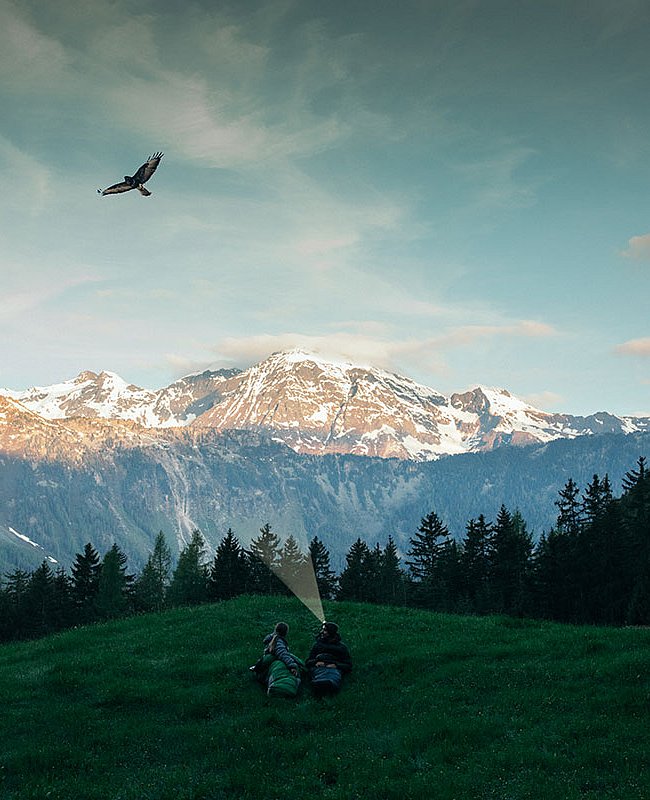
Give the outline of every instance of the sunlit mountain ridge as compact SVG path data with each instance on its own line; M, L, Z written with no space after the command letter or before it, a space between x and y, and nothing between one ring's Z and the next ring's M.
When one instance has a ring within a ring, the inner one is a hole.
M153 442L175 438L180 427L193 436L209 430L244 430L266 432L299 453L320 455L336 453L420 461L434 460L442 456L490 450L502 445L524 445L587 435L650 431L650 418L618 416L604 412L583 416L542 412L504 390L478 386L469 391L446 396L409 378L375 368L335 362L298 350L274 354L247 369L207 371L185 377L155 392L131 385L111 371L83 372L73 379L58 384L24 390L0 390L6 406L11 399L14 416L19 408L59 426L58 452L67 436L76 440L73 449L84 445L79 434L92 432L95 441L106 436L142 444L142 437ZM9 447L14 452L20 451L22 436L0 415L0 446ZM24 447L30 449L29 425L23 418ZM30 416L36 431L46 424ZM131 424L111 427L107 421ZM147 430L136 434L133 424Z

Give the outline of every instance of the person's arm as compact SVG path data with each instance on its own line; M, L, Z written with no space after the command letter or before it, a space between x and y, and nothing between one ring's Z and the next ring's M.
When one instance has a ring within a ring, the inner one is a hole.
M278 637L276 640L274 650L274 655L279 659L291 670L297 673L299 669L299 665L293 656L289 651L285 642L282 638Z

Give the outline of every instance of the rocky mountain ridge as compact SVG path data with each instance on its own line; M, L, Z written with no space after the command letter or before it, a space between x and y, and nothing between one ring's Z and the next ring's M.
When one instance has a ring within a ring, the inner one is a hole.
M477 388L447 397L407 378L379 369L329 361L300 350L277 353L245 370L210 370L183 378L156 392L130 385L112 372L84 372L67 382L23 391L0 390L0 451L43 457L48 452L77 454L79 458L108 441L124 446L166 446L182 437L200 439L210 431L246 430L264 432L302 454L349 454L418 461L435 460L441 456L488 451L503 445L523 445L604 433L632 433L650 430L650 418L619 417L603 412L584 417L540 411L502 389Z

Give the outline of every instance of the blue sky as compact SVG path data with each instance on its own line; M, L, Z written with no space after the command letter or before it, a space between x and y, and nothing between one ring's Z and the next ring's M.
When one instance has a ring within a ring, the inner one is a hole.
M546 410L585 414L599 410L650 415L650 48L650 5L644 0L566 2L406 0L402 3L289 0L186 3L58 0L54 3L0 0L0 219L0 386L19 389L66 380L84 369L113 371L139 386L156 389L185 374L209 367L246 366L282 349L298 346L330 356L389 368L448 394L479 384L502 387ZM102 198L95 192L131 173L156 149L166 152L145 199L135 192Z

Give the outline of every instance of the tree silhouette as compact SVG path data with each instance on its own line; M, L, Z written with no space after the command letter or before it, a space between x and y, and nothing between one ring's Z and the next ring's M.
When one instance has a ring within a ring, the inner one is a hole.
M99 587L99 578L101 567L99 555L91 543L87 543L84 548L83 553L76 555L72 568L72 596L79 612L80 620L86 622L94 619L96 614L95 601Z
M494 609L500 612L516 615L521 615L527 610L529 598L532 561L532 540L527 530L526 524L518 510L513 515L502 505L496 520L491 541L490 570L490 578Z
M172 558L170 549L161 530L156 538L153 550L135 583L133 593L134 607L139 611L159 611L164 607L170 579Z
M322 599L332 599L335 595L337 587L337 576L332 570L330 564L330 554L326 547L318 537L314 537L309 544L309 555L311 559L318 589Z
M133 579L126 571L127 557L115 543L104 556L99 576L97 595L95 599L95 608L99 619L110 619L123 616L128 607L128 592Z
M414 598L417 605L434 609L439 609L444 605L447 589L441 570L444 555L451 541L448 529L440 519L435 512L431 512L423 518L416 534L409 541L411 547L407 554L409 557L406 562L414 579Z
M279 566L280 554L280 538L273 532L270 524L266 523L260 530L259 536L251 541L247 555L251 589L253 593L266 594L272 594L285 593L285 587L277 577L276 573Z
M472 610L478 613L486 613L490 608L490 589L489 585L490 571L490 560L492 527L481 513L477 519L471 519L467 524L459 560L461 580L460 592L468 610Z
M208 597L213 600L223 600L232 598L245 592L248 584L248 566L244 551L233 531L230 527L218 546L210 570L208 581Z
M167 595L171 606L185 605L197 605L207 600L207 570L203 562L205 556L204 539L200 531L195 530L192 535L191 541L182 548L175 570L173 572Z

